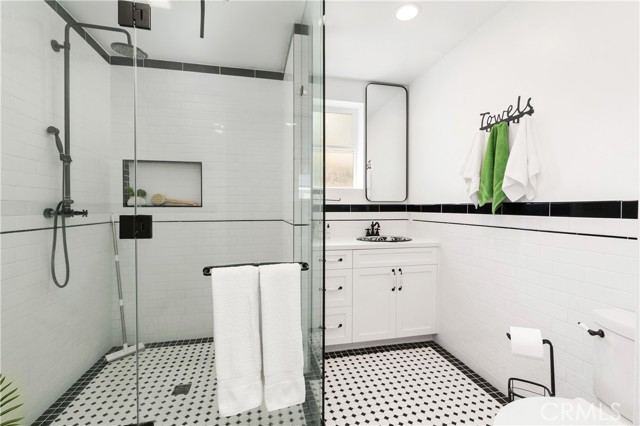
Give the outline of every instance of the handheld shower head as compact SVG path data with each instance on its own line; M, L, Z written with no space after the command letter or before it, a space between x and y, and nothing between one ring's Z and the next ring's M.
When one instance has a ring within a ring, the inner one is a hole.
M46 129L48 133L55 136L55 140L57 148L61 157L64 153L64 150L62 142L59 135L60 131L59 129L53 126L50 126Z
M139 48L134 48L134 46L130 44L126 43L119 42L115 42L111 44L111 49L115 52L125 57L129 58L133 58L135 53L136 59L140 60L144 60L148 58L148 54Z

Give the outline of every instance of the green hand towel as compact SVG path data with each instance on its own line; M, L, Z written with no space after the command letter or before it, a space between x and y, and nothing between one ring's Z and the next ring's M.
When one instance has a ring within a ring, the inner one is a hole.
M503 122L492 127L487 144L487 146L481 169L480 184L478 197L479 205L482 206L492 199L492 212L494 215L498 208L506 198L502 188L507 162L509 155L508 128L507 123Z

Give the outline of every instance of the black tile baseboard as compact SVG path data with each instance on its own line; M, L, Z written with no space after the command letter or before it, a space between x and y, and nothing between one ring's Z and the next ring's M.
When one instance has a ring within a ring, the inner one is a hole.
M595 201L591 202L572 202L550 203L550 216L573 217L607 218L622 218L622 201Z
M514 215L548 217L612 218L619 219L638 219L638 200L634 201L597 201L575 202L537 202L515 203L503 203L495 214L500 215ZM487 204L477 208L472 204L419 204L325 204L325 212L330 213L361 212L406 212L473 214L491 214L491 205Z

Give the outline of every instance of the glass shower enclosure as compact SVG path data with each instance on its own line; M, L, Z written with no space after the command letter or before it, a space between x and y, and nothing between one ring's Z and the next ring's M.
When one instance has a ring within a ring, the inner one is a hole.
M320 425L323 417L323 330L324 232L323 51L322 0L233 2L154 0L140 13L134 3L110 1L33 0L0 2L1 36L1 200L0 373L18 397L8 405L20 405L2 417L3 422L17 417L19 425L176 425L275 424ZM219 415L214 343L211 278L203 274L204 267L268 262L300 262L310 265L300 276L300 306L306 392L303 403L269 412L263 406L229 417ZM120 26L118 7L133 7L131 26ZM151 13L151 30L139 19Z

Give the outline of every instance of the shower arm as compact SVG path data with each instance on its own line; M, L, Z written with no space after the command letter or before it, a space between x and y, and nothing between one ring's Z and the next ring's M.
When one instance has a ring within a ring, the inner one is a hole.
M130 46L132 42L131 35L124 29L84 23L67 23L65 27L65 40L63 45L54 40L51 41L51 45L54 51L58 52L64 48L64 154L69 160L63 163L63 198L65 209L70 211L70 205L74 202L71 198L70 177L70 83L70 30L73 26L77 30L81 28L86 28L116 32L124 33L127 38L127 42Z

